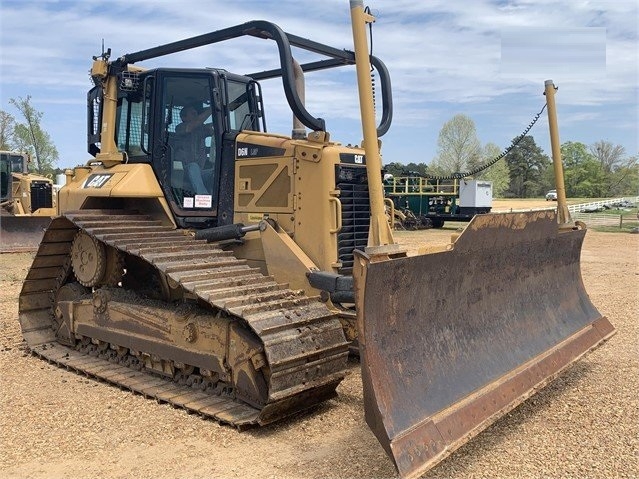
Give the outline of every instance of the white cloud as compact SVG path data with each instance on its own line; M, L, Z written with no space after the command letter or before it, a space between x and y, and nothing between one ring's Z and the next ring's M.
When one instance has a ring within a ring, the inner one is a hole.
M541 71L547 72L555 76L559 74L566 78L581 80L588 78L598 80L605 76L606 66L606 33L604 28L597 27L571 28L513 28L503 29L501 33L501 75L510 79L525 78Z
M551 77L560 88L558 99L563 140L580 141L600 134L624 145L628 152L637 152L637 116L626 112L637 111L637 4L635 0L603 1L519 0L515 1L407 0L378 0L369 4L377 19L373 27L373 53L385 62L391 73L395 114L389 138L406 143L396 146L385 140L386 161L402 161L393 157L393 150L427 161L434 155L438 130L453 114L461 112L475 118L482 143L494 142L504 146L526 126L528 120L543 104L543 81ZM88 75L92 55L99 54L103 37L106 47L112 48L113 57L257 19L272 20L288 32L341 48L353 48L347 0L326 0L322 2L274 1L136 1L32 1L1 0L0 36L1 108L9 111L8 98L31 95L63 157L82 157L85 92L91 87ZM583 29L605 31L605 64L600 73L593 68L590 75L575 75L575 69L549 72L531 58L522 57L520 72L503 72L501 33L508 30L531 31L541 29L566 31ZM358 105L352 69L338 73L333 71L310 74L307 79L308 107L312 114L325 118L328 126L339 125L340 131L331 131L333 139L345 142L359 141ZM273 68L277 63L274 43L255 39L242 39L145 62L147 66L168 65L179 67L222 67L240 74ZM264 83L264 92L278 101L267 101L270 130L281 125L287 133L291 115L275 80ZM72 131L59 123L59 118L78 118ZM532 131L542 148L546 131Z

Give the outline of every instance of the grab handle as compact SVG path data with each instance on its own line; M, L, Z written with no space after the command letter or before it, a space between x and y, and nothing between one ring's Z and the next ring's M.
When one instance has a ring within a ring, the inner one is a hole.
M394 230L395 224L395 212L394 203L392 199L390 198L384 198L384 203L389 207L390 221L390 226L391 230Z
M329 233L334 234L338 233L342 228L342 205L340 200L336 197L330 197L329 202L335 203L336 224L335 228L329 230Z

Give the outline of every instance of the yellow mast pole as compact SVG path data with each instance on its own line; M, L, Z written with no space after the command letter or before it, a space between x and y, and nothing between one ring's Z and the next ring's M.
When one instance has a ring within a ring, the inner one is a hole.
M115 128L117 104L117 77L109 73L109 64L106 59L102 58L94 60L91 70L91 74L93 78L102 82L103 92L102 103L103 101L103 108L101 121L100 144L100 152L96 156L96 160L101 161L105 167L110 167L123 162L123 155L118 149L115 139Z
M363 144L365 155L371 211L371 219L368 243L369 247L395 244L385 212L383 191L381 175L382 165L376 128L372 87L370 77L370 63L366 33L366 24L375 22L375 18L364 11L363 0L350 0L352 27L355 51L356 67L363 134Z
M553 163L557 196L557 211L559 224L565 224L571 222L571 217L567 205L563 168L561 156L556 107L555 100L555 93L557 89L552 80L545 80L545 93L547 105Z

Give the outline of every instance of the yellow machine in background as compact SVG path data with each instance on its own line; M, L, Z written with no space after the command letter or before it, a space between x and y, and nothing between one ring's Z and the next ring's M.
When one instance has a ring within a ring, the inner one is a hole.
M29 173L28 168L29 156L23 153L8 151L0 151L0 250L31 249L35 250L41 241L43 233L53 216L57 216L56 194L52 179Z
M359 343L367 421L403 477L416 477L557 375L563 369L614 332L589 301L579 275L579 252L585 229L559 228L553 212L477 216L453 245L441 252L409 257L395 244L384 212L379 139L391 126L392 105L389 75L383 63L367 52L365 26L374 19L364 12L362 2L351 1L355 53L289 34L270 22L255 21L111 59L110 50L95 58L91 71L95 86L88 95L88 149L95 159L73 171L59 195L60 214L48 228L21 291L19 310L23 334L33 353L61 365L238 427L267 424L331 398L343 377L350 345ZM363 146L345 146L330 139L323 119L312 116L304 106L304 73L346 65L356 65L364 136ZM275 41L281 65L276 69L240 75L221 69L141 68L134 63L243 36ZM268 133L260 81L280 77L295 122L291 135ZM382 111L376 126L370 73L371 65L379 75ZM291 46L315 53L322 58L300 65L292 58Z

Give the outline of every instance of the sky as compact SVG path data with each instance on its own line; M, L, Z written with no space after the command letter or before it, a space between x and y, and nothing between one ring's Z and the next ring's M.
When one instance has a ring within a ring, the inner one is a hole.
M439 133L444 123L461 113L473 119L481 145L493 143L503 150L523 131L544 105L544 82L551 79L558 88L556 98L560 142L581 142L589 146L601 140L624 146L628 157L639 154L638 87L638 2L634 0L371 0L367 5L374 16L372 52L385 63L391 75L394 109L392 127L382 139L383 163L430 163L437 154ZM268 20L280 26L284 31L342 49L353 49L349 2L345 0L302 1L282 0L125 0L0 0L0 108L22 120L8 99L30 96L32 105L43 113L42 126L50 135L59 152L58 167L64 168L86 163L91 157L86 151L86 93L92 85L88 74L93 57L102 53L102 41L115 57L254 20ZM354 66L307 74L306 81L306 106L311 114L325 119L332 140L347 144L360 144L362 137ZM146 67L220 67L239 74L272 69L278 64L275 43L247 37L139 63ZM290 135L292 119L278 80L263 81L268 131ZM529 133L549 157L551 152L546 112ZM302 61L318 59L307 52L292 51Z

